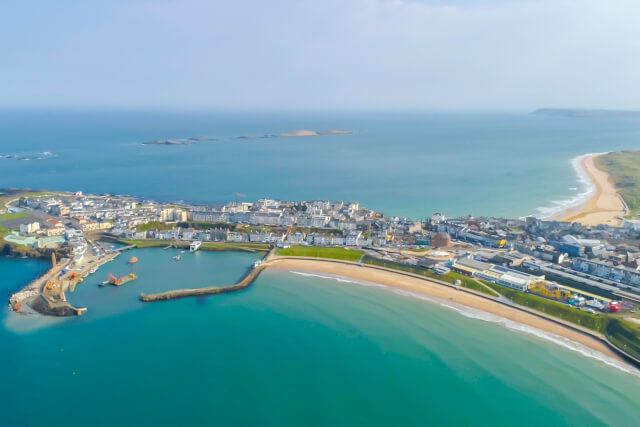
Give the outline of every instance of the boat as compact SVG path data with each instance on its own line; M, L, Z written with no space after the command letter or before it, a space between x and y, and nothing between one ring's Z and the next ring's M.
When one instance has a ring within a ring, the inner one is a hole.
M202 244L202 242L200 241L195 241L190 244L190 252L194 252L198 250Z
M138 262L138 260L134 255L129 261L130 264L134 264Z
M173 260L178 261L181 259L180 255L175 255L177 256L172 257Z
M104 286L109 285L120 286L124 284L137 279L136 275L132 273L128 276L122 277L116 277L110 273L108 275L108 280L107 280L98 285L100 286Z

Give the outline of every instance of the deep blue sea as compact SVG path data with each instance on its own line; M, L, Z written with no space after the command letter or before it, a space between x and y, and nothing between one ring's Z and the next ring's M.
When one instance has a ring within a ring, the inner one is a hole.
M264 197L294 200L324 199L354 201L389 215L423 218L439 211L451 216L471 213L477 215L522 216L539 212L538 208L551 207L576 197L583 189L570 162L572 158L585 153L640 148L640 120L574 119L537 116L526 113L480 113L320 112L236 113L192 111L161 112L78 110L0 110L0 153L45 158L38 160L0 159L0 187L12 186L133 195L161 200L182 200L198 202L226 202L237 199L251 201ZM289 132L300 129L316 130L339 129L351 131L349 135L240 140L235 137ZM217 141L185 146L141 146L145 140L217 137Z
M640 417L640 378L634 369L547 334L443 301L431 300L358 281L293 271L266 271L246 292L149 304L139 302L138 295L172 288L231 284L252 266L258 255L243 253L184 253L180 262L171 260L178 250L139 249L108 263L67 295L72 304L89 309L81 318L56 319L12 314L4 303L0 312L0 426L215 425L264 426L417 425L509 425L520 426L635 425ZM389 214L421 218L439 210L450 215L470 213L521 216L575 197L584 189L569 161L584 153L633 148L640 146L639 121L548 118L521 113L225 113L216 112L0 111L0 153L41 159L32 160L0 159L0 187L24 187L132 194L162 200L209 202L262 198L355 200ZM4 300L48 268L44 262L0 257L0 299ZM351 135L241 140L237 136L281 133L299 129L347 129ZM215 137L219 140L186 146L141 146L143 140ZM109 272L120 276L134 271L140 278L121 287L98 287ZM130 254L140 258L135 266L126 263Z

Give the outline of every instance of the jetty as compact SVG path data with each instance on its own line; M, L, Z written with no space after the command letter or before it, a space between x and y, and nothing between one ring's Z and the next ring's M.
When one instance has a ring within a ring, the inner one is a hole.
M86 312L86 308L75 308L67 301L65 291L73 292L76 286L101 266L117 257L121 252L115 251L99 257L87 254L82 260L74 260L70 258L63 258L60 262L56 262L55 254L52 254L52 267L46 272L9 298L9 305L12 310L25 314L34 312L46 315L61 317L74 316L79 316Z
M143 302L150 302L167 301L191 297L203 296L229 293L244 290L250 286L267 266L271 258L275 252L275 248L272 248L264 258L256 263L238 282L231 286L217 287L213 286L194 289L180 289L146 295L142 292L139 299Z

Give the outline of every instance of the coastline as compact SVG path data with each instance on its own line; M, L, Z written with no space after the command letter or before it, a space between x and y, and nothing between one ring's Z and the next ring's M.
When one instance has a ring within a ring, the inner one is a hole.
M550 219L567 222L577 222L586 226L595 226L601 224L619 227L623 225L623 217L629 213L626 204L611 182L607 173L597 168L594 161L597 157L607 153L591 153L574 158L572 162L578 174L579 181L587 184L587 189L576 198L576 202L568 204L566 208L556 214L551 216Z
M338 263L323 260L297 259L276 259L269 261L268 269L280 270L300 274L327 273L338 279L350 278L389 287L398 293L427 298L432 298L443 303L448 303L477 311L481 314L495 316L498 323L510 322L523 327L511 327L515 329L533 328L525 331L540 336L536 331L541 331L547 339L582 353L587 356L603 360L607 364L614 365L621 369L630 370L634 369L608 346L602 341L596 338L597 332L581 332L575 328L565 326L519 309L510 307L475 294L448 287L429 280L400 274L389 271L367 268L356 264ZM571 344L578 343L581 349L574 348ZM487 316L470 315L482 319ZM449 307L462 312L455 307Z

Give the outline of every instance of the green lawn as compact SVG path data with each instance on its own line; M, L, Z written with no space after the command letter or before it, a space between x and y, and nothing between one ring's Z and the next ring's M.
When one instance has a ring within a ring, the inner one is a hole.
M3 221L17 219L21 218L28 217L28 214L24 213L7 213L5 214L0 214L0 221Z
M174 224L169 224L162 222L156 221L152 221L145 224L140 224L135 228L139 231L145 231L166 230L171 230L174 226Z
M632 217L635 216L640 208L640 151L621 151L619 152L613 152L600 156L595 159L596 166L609 174L610 178L614 183L617 190L621 194L628 206Z
M460 273L451 272L441 275L435 273L429 269L419 266L412 266L408 265L366 256L363 261L364 263L411 273L450 283L455 285L456 280L460 280L461 286L481 292L494 297L500 296L497 293L480 284L470 277L459 274Z
M321 258L337 259L351 261L357 261L365 254L361 251L355 250L349 250L345 248L337 247L336 248L330 247L295 246L288 248L277 249L277 255L288 256L314 257Z

